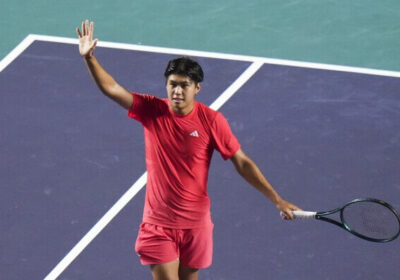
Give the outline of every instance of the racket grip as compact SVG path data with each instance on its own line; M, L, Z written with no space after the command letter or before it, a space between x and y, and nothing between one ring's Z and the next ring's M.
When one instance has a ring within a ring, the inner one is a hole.
M299 210L295 210L291 212L293 213L295 219L311 219L316 217L317 212L305 211ZM282 212L281 211L281 216L283 217L286 215Z
M306 219L315 218L315 217L317 213L317 212L306 211L296 210L294 212L293 210L294 217L298 219Z

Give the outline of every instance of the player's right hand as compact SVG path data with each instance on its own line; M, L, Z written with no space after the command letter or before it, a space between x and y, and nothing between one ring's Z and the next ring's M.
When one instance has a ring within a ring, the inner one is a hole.
M97 39L93 40L94 26L94 22L89 22L89 20L84 20L86 21L82 22L82 28L81 26L82 32L79 28L75 28L79 39L79 51L81 56L87 58L92 56L98 40Z

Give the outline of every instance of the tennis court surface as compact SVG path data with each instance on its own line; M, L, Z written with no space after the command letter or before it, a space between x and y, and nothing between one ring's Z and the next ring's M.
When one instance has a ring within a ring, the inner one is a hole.
M0 174L1 182L0 209L0 271L3 279L150 279L149 268L141 266L133 248L142 213L145 178L143 131L140 125L127 117L125 111L102 96L93 83L78 53L76 40L31 35L0 63ZM307 210L328 210L357 197L375 197L385 200L400 210L400 73L384 71L221 54L108 43L100 42L96 55L108 71L126 88L165 97L163 71L168 60L179 55L188 55L198 60L205 72L205 80L198 100L220 110L228 119L244 150L259 166L269 180L282 196ZM283 222L273 205L240 178L229 161L225 162L215 153L209 176L209 189L215 226L213 266L200 274L200 279L308 279L400 279L400 248L398 240L387 244L377 244L358 239L342 230L324 223L309 221Z

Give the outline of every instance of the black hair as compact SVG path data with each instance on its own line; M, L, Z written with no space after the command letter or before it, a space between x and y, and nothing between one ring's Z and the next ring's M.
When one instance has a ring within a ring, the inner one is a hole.
M195 84L197 84L203 81L204 75L203 71L200 65L194 60L188 57L181 57L170 60L169 62L164 73L165 78L168 79L169 76L173 74L177 75L181 75L189 77Z

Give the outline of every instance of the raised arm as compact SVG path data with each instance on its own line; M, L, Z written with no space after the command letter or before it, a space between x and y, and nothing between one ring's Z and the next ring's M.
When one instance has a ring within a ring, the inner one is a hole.
M80 54L84 60L90 73L96 84L103 93L105 95L113 100L126 109L130 109L133 103L133 97L131 93L123 87L117 83L114 79L100 64L94 55L94 51L98 40L97 39L93 40L94 28L94 22L90 22L87 20L83 22L81 27L82 31L77 27L76 30L79 40L79 50Z
M293 219L292 210L301 210L297 206L287 201L282 199L280 196L271 185L264 176L256 164L240 149L236 153L231 159L236 169L241 176L249 183L261 192L261 193L275 204L277 208L285 214L285 218Z

